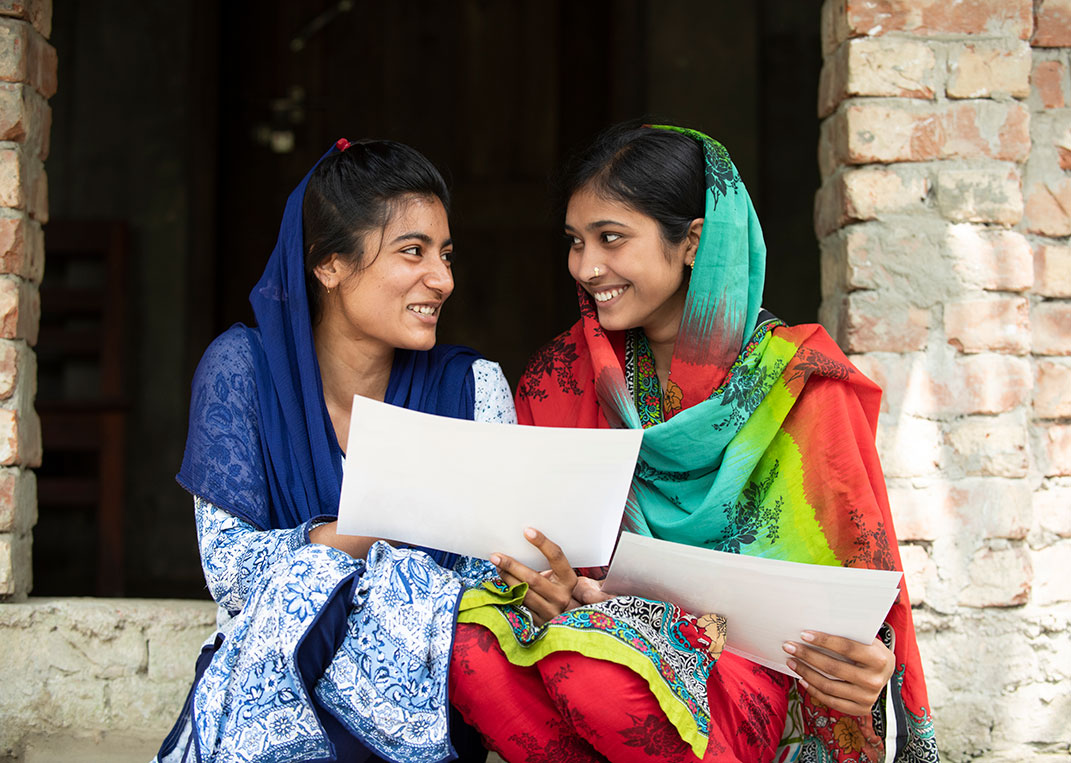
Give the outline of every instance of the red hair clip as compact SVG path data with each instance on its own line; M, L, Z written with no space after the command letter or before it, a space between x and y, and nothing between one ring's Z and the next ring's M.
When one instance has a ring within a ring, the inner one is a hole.
M335 146L338 151L342 152L349 148L352 144L348 140L344 138L340 138L336 142Z

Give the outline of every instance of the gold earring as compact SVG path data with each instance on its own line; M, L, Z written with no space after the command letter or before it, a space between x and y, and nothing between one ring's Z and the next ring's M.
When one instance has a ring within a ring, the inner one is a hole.
M690 269L694 271L695 263L695 261L694 260L689 263L688 264Z

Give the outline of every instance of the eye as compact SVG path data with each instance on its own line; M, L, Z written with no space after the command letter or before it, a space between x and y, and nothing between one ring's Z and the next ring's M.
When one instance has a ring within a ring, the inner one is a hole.
M563 234L563 238L570 247L575 247L581 244L580 238L574 235L566 233L567 234Z
M400 251L403 253L412 256L421 256L421 249L419 245L414 245L405 248Z
M445 251L441 253L440 257L448 266L454 264L454 254L453 249L449 251Z
M620 234L609 232L603 232L602 237L604 243L610 244L614 243L622 238L622 235Z

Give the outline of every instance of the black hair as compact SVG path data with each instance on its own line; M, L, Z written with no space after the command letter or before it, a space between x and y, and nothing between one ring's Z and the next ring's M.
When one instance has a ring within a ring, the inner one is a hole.
M573 157L558 180L559 213L563 219L570 198L580 190L589 189L599 196L624 203L656 220L666 241L673 245L683 241L693 220L705 217L705 166L701 145L695 138L670 130L645 127L640 122L628 122L614 126L599 134L588 147Z
M414 195L438 198L448 212L450 203L449 191L440 173L428 159L409 146L391 140L359 140L323 159L310 177L303 200L304 267L310 314L314 326L321 316L324 288L313 271L333 254L337 254L347 262L358 267L362 266L364 236L372 229L385 226L393 213L394 203L404 196Z

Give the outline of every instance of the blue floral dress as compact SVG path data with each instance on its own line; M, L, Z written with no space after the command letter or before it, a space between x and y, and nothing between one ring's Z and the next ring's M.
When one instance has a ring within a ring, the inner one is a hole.
M434 761L448 757L452 751L448 729L447 670L460 591L497 574L488 562L459 556L445 569L420 550L375 543L365 559L355 559L340 550L309 542L310 529L334 518L322 516L290 529L263 530L195 495L195 516L202 562L209 590L218 604L217 631L203 648L195 683L181 717L158 754L159 763L192 760L205 762L331 760L346 753L331 742L348 734L329 733L339 727L382 758L403 761ZM477 359L472 366L475 383L475 421L516 423L510 388L497 364Z

